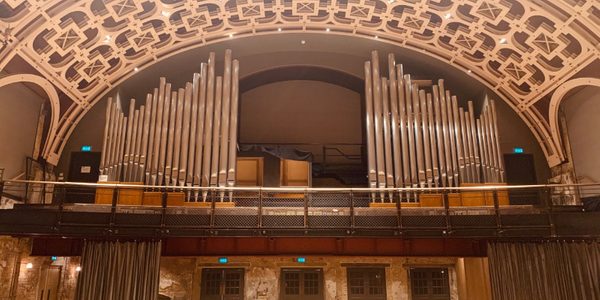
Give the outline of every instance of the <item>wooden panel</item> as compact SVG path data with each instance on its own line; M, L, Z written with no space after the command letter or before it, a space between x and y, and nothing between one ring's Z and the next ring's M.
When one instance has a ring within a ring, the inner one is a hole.
M444 206L443 199L443 195L441 194L420 194L419 197L420 206L423 207L442 207Z
M236 182L236 186L263 186L263 177L264 159L261 157L238 157L237 159Z
M118 190L118 196L117 205L141 205L142 201L143 189L127 188L122 188ZM113 188L97 188L96 191L95 204L112 204L113 193L115 189ZM141 185L144 183L138 182L122 182L122 184L137 185ZM120 182L103 182L101 183L116 184Z
M280 186L310 186L311 166L310 162L306 161L298 161L294 160L282 159L281 162L281 175Z
M162 192L143 192L143 205L154 206L162 206ZM167 206L183 206L184 202L185 194L182 192L167 192Z

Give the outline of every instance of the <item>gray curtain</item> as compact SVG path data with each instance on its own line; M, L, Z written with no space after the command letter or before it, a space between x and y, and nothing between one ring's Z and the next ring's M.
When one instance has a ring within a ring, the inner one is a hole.
M78 278L76 295L76 299L83 300L137 300L156 300L158 296L159 276L159 268L161 249L161 241L139 242L108 242L86 241L83 248L81 270Z
M600 299L600 243L596 242L556 242L534 243L490 243L488 247L489 264L493 299L498 300L592 300Z

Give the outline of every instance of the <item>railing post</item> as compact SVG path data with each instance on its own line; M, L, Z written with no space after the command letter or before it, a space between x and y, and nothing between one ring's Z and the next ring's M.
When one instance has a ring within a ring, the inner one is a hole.
M496 221L496 235L501 235L502 231L501 215L500 214L498 196L498 192L495 188L492 192L493 201L494 205L494 210Z
M553 238L557 235L556 232L555 223L554 225L553 207L554 205L552 199L552 194L551 187L547 187L542 191L545 191L546 197L544 197L546 204L546 210L548 218L548 220L550 228L550 234Z
M308 227L308 192L305 188L304 195L304 228L307 229Z
M402 197L402 193L398 191L394 192L397 193L397 198L396 202L397 206L397 225L399 230L399 234L402 234L403 229L402 214L401 203Z
M66 198L66 192L67 188L65 184L62 184L59 188L58 186L58 191L53 198L58 198L58 214L56 223L55 228L58 232L60 229L61 224L62 226L62 219L64 208L64 202ZM55 188L55 192L57 190L56 186Z
M323 156L322 163L322 173L326 173L327 155L327 150L326 145L323 145L322 148L322 158Z
M350 192L350 210L351 224L351 229L354 229L355 227L355 213L354 209L355 205L354 200L354 193L352 189Z
M168 202L168 193L166 187L162 187L160 188L161 192L161 208L161 222L160 226L162 230L163 234L166 222L166 213Z
M116 210L118 202L119 187L115 185L113 189L112 199L111 210L110 220L109 227L109 235L112 235L113 231L113 228L115 224L116 214Z
M262 188L260 188L258 192L259 196L258 210L258 227L261 228L262 228L263 224L263 217L262 219L263 213L263 195Z
M215 224L215 211L216 207L215 200L215 190L210 190L208 193L209 198L211 202L211 211L210 224L210 228L213 229Z
M444 203L445 217L446 229L444 232L445 236L446 235L451 233L451 225L450 216L449 211L450 213L449 206L449 198L448 198L450 190L446 189L444 189L442 193L443 205Z

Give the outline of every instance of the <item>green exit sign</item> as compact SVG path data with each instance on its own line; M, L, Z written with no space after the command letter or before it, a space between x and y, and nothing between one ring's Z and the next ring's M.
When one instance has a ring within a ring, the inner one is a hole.
M82 146L81 149L82 152L90 152L92 150L92 146L86 145L84 146Z
M519 153L524 153L524 149L520 147L516 147L514 148L513 149L513 153L517 153L521 154Z

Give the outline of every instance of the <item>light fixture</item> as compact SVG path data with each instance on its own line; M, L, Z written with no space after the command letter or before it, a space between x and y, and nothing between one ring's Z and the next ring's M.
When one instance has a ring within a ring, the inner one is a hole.
M326 32L330 32L330 28L326 28Z
M110 35L106 35L104 41L104 43L110 43L111 40L111 36Z
M168 11L163 10L161 13L161 15L165 17L168 17L172 14Z
M138 66L137 68L136 66L134 69L134 72L138 72L139 70Z
M467 70L468 73L472 73L472 71L471 70Z
M231 38L235 35L232 33L231 33L229 34L229 38Z
M282 30L282 28L278 28L278 30L276 31L281 32Z
M446 13L448 14L445 14L444 18L445 16L445 19L449 19L452 15L450 13Z
M78 265L75 269L76 272L80 272L81 271L81 267L79 266Z
M376 35L376 36L373 37L376 39L380 38Z
M390 4L394 3L396 1L394 0L388 0L387 2Z
M507 39L505 38L500 38L499 43L502 44L506 44L507 43Z
M33 268L33 264L31 263L27 263L26 265L26 269L32 269Z
M301 44L303 45L307 43L306 42L305 40L301 40Z

